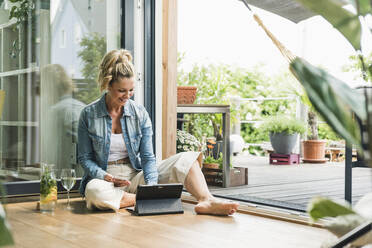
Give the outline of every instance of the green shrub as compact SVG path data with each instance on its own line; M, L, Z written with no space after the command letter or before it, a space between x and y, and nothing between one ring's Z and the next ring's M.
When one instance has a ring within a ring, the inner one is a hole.
M303 134L306 130L306 124L303 122L294 118L288 117L284 117L277 116L269 118L263 123L261 127L262 131L269 133L283 133L292 134L296 133Z
M318 131L319 139L324 140L333 140L335 141L343 139L335 133L330 126L325 123L319 123L318 127Z
M269 97L286 97L294 92L288 91L289 85L293 85L294 77L290 74L284 71L277 76L273 77L269 77L261 70L262 66L258 66L248 69L237 68L230 65L200 65L196 64L188 71L184 70L182 64L185 54L179 54L178 61L178 73L177 84L197 86L198 88L195 104L229 104L231 107L231 124L232 126L238 117L242 120L255 120L259 121L266 117L280 115L289 115L296 112L296 102L292 99L286 99L271 101L263 99ZM204 137L211 137L222 138L222 114L185 114L183 118L185 121L182 128L200 140ZM241 135L246 143L261 143L264 141L269 141L268 133L263 132L260 127L255 124L249 123L241 123ZM242 102L238 108L231 96L245 98L256 98L257 100ZM264 152L258 146L254 147L250 145L249 153L254 154L261 154Z

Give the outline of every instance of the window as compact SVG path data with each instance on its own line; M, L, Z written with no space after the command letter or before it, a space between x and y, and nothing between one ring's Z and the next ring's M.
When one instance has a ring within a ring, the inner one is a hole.
M77 22L75 25L74 34L74 38L75 44L79 44L81 42L81 38L82 34L81 27Z
M65 48L66 46L66 33L64 29L62 29L61 32L60 44L60 48Z

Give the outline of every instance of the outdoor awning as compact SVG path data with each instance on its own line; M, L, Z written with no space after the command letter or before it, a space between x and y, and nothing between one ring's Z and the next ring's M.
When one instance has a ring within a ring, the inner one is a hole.
M276 14L279 15L296 23L316 15L312 12L301 5L301 4L294 0L247 0L248 4L250 4L255 7L257 7Z

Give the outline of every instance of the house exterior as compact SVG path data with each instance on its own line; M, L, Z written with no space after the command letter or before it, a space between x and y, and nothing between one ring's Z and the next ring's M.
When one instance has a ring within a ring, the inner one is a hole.
M63 66L71 77L75 79L83 79L83 76L81 72L82 68L82 62L78 55L82 48L80 47L81 38L92 32L95 32L105 37L105 22L106 6L104 2L91 1L90 6L86 6L86 2L69 0L61 0L51 25L51 64L59 64Z

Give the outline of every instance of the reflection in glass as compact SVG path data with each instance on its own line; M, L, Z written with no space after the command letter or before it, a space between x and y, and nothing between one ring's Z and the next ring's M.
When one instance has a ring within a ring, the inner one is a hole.
M42 152L43 160L57 165L57 173L64 168L74 168L81 171L80 166L77 166L76 156L77 142L77 129L80 113L85 104L73 98L72 94L75 88L71 78L67 74L64 68L61 65L55 64L44 66L41 71L42 95L42 107L45 111L45 115L42 138Z
M57 177L63 168L74 168L77 177L81 177L83 173L81 167L77 162L76 153L77 146L76 129L81 109L87 104L98 98L100 94L96 81L98 64L106 52L120 47L120 8L120 0L94 0L90 1L72 0L49 1L35 0L35 8L27 14L27 18L9 19L9 14L13 4L9 1L0 1L0 89L4 98L3 110L0 116L0 179L7 182L20 181L39 180L41 169L40 161L55 165Z

